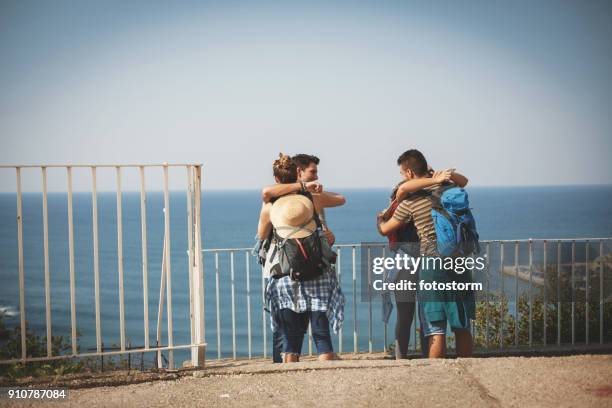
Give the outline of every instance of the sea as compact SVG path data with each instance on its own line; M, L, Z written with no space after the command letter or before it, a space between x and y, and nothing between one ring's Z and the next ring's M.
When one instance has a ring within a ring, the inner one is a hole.
M233 252L204 252L205 312L207 358L258 356L271 353L269 320L262 306L262 275L256 260L247 249L253 247L261 203L259 191L204 191L202 195L202 236L204 249L242 248ZM586 238L612 237L612 186L496 187L473 187L468 189L481 240ZM147 192L148 307L149 331L144 333L143 277L141 231L140 192L122 193L123 267L126 339L131 347L142 347L147 335L152 346L156 343L164 226L163 193ZM96 346L92 225L92 197L90 193L76 192L73 199L75 269L75 306L79 349L81 353L94 351ZM120 344L116 192L98 192L98 207L101 337L106 350ZM63 193L48 193L48 230L52 328L52 334L70 341L71 325L67 196ZM29 330L42 337L46 335L42 201L41 193L23 193L23 241L26 317ZM171 192L170 197L173 344L190 344L188 265L188 237L187 196L185 192ZM362 242L384 242L375 230L376 213L388 205L389 191L384 189L338 189L347 199L345 206L326 210L326 217L338 244L358 244ZM334 346L345 351L353 349L354 333L358 333L358 350L367 351L372 343L375 350L392 341L394 319L385 328L380 319L380 304L371 305L353 296L350 247L342 250L341 282L347 301L342 339L334 334ZM19 324L19 290L17 202L15 193L0 193L0 312L8 328ZM162 317L161 344L167 345L167 322L165 308ZM189 359L187 351L175 351L175 361ZM234 267L233 281L231 270L232 255ZM249 269L249 281L247 286L247 262Z

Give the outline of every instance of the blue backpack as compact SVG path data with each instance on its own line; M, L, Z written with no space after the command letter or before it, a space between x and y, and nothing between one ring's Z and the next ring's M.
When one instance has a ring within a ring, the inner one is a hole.
M441 256L460 257L476 254L480 252L479 239L474 218L469 207L469 201L467 192L462 188L454 186L444 186L432 192L431 196L432 208L432 216L436 234L438 251Z

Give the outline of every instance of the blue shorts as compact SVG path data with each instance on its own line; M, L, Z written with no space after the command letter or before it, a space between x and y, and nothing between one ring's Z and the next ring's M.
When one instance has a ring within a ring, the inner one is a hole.
M447 320L443 320L428 322L426 321L423 306L423 302L419 302L418 306L418 310L421 329L422 332L425 337L436 335L446 335L447 331ZM471 324L469 319L467 319L465 328L451 328L452 331L463 330L471 330Z

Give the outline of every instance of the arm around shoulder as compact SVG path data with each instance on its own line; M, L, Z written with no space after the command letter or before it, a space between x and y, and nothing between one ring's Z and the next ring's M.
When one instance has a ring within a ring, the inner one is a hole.
M396 199L400 201L404 200L409 194L444 182L452 178L452 172L449 168L448 170L437 171L433 173L432 177L427 177L415 179L408 180L402 183L398 188L396 194Z
M264 203L268 203L274 198L300 191L302 187L301 183L297 182L296 183L278 184L267 186L262 189L262 200Z
M393 217L386 221L383 220L382 214L377 217L377 225L378 231L381 235L386 236L392 232L400 228L404 223Z

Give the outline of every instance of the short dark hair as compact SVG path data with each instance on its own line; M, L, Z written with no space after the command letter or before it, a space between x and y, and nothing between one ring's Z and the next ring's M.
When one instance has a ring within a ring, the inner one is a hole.
M428 164L423 154L419 151L415 149L411 149L406 151L399 156L397 160L397 164L411 170L413 172L418 176L425 176L428 172Z
M292 159L295 164L301 169L308 167L311 163L315 163L317 166L319 163L319 158L313 155L305 154L298 154L294 156L293 155Z

